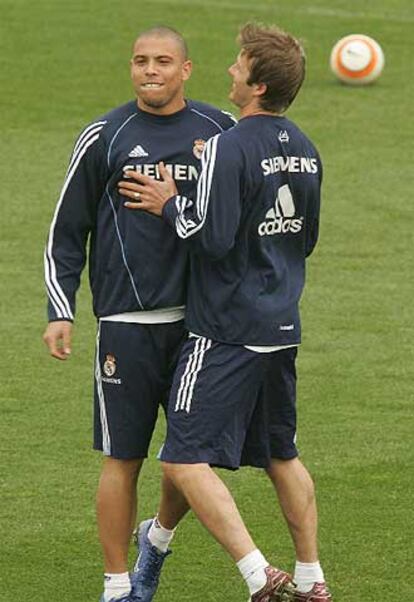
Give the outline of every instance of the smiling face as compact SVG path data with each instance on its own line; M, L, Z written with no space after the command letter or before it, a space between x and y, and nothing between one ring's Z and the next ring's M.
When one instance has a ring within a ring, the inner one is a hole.
M250 102L252 94L252 89L247 83L250 73L247 56L240 51L234 63L229 67L228 72L232 78L233 82L229 94L229 99L237 106L241 108Z
M134 44L131 62L131 77L138 101L138 106L145 111L162 115L171 114L180 110L185 106L184 95L184 83L191 75L192 64L185 56L182 46L173 36L149 34L138 38Z
M251 60L242 50L238 55L235 62L229 67L228 72L233 80L229 94L229 98L240 110L240 116L244 116L253 112L256 112L259 107L259 99L266 89L266 84L248 84L250 73L250 68Z

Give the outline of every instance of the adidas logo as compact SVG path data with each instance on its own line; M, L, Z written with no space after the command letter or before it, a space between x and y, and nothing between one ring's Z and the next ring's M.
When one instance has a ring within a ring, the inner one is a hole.
M131 157L135 158L140 157L148 157L149 155L141 145L137 145L131 150L128 156Z
M283 130L279 132L278 136L278 140L282 143L288 143L290 139L287 131L285 130Z
M274 207L267 211L265 218L266 220L259 225L258 232L260 236L291 233L295 234L301 231L303 224L303 217L298 218L294 218L295 214L295 207L292 195L288 184L279 188Z

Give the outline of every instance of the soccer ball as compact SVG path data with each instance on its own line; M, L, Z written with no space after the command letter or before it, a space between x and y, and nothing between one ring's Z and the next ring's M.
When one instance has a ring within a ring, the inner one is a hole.
M379 44L373 38L360 34L353 34L340 39L335 45L332 50L330 58L330 65L332 70L336 77L347 84L356 85L363 85L371 83L379 77L384 67L384 54Z

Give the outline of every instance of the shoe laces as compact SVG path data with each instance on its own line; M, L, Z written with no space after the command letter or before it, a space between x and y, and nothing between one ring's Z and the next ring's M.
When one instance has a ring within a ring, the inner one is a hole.
M315 590L314 592L316 596L326 596L326 600L331 600L331 596L329 591L325 583L316 583L314 588Z
M142 572L142 581L147 585L152 585L157 582L162 565L166 556L171 553L169 550L164 554L160 554L154 546L151 546L147 553L149 557L149 562L145 562L145 568L141 568L139 572Z
M332 599L331 595L325 583L315 583L315 584L311 591L306 593L297 593L296 595L298 600L301 600L309 602L316 602L322 600L331 601Z

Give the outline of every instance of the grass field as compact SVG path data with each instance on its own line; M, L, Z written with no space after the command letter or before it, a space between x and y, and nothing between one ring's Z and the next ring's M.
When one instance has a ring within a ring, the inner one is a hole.
M132 97L128 68L130 45L138 30L160 22L175 26L187 37L196 68L187 95L228 108L226 70L236 51L234 40L239 25L250 19L277 23L305 40L309 62L307 82L290 115L316 143L324 160L325 171L321 241L309 264L307 291L303 301L304 342L299 362L299 444L303 458L316 480L320 512L320 556L337 602L366 602L413 599L409 551L414 539L412 515L413 481L413 238L413 46L414 11L411 0L255 0L183 0L119 1L0 0L1 179L1 310L0 567L0 601L98 602L102 584L102 568L94 517L94 498L101 458L90 450L92 370L95 325L85 279L79 298L73 356L65 365L49 358L40 339L45 323L42 259L43 245L73 141L85 123ZM234 565L191 516L181 526L156 600L160 601L245 601L247 594ZM292 568L293 550L269 485L260 472L245 470L226 476L253 535L270 560ZM359 90L337 84L328 70L329 51L336 40L351 32L375 36L385 50L385 72L377 85ZM140 519L155 511L158 497L159 466L152 453L141 478ZM162 442L164 426L161 422L154 439L153 453Z

